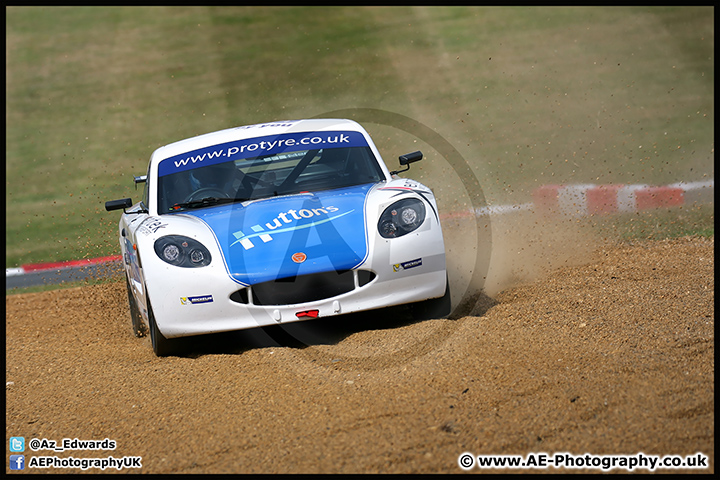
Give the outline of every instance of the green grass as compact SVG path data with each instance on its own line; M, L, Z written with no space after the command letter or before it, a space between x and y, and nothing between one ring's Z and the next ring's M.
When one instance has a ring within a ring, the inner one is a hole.
M648 210L609 216L594 216L590 223L597 235L604 238L624 241L647 240L653 240L691 236L714 237L714 205L695 205L687 207L660 208L656 210Z
M130 196L137 200L131 176L144 173L152 150L172 141L232 126L282 119L310 117L343 108L374 108L400 113L426 124L451 142L469 163L490 203L527 202L534 187L547 183L660 183L714 179L714 10L710 7L330 7L7 7L6 12L6 266L118 254L116 212L104 212L104 201ZM440 202L462 204L463 190L444 186L458 181L427 164L412 171L445 196ZM417 139L387 134L376 140L388 163L395 168L397 155L413 150ZM663 214L656 225L673 225L674 220ZM429 162L443 162L431 150L425 152Z

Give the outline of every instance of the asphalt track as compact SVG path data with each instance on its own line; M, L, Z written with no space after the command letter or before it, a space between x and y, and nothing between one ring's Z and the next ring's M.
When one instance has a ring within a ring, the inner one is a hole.
M533 192L533 202L517 205L488 206L473 212L450 213L449 217L464 216L488 216L508 214L528 210L546 214L580 216L595 214L608 214L664 207L709 203L714 202L714 179L703 182L682 182L665 186L631 185L597 185L593 184L573 185L544 185ZM121 256L111 256L98 258L64 262L24 265L18 268L6 268L6 290L18 288L83 281L87 279L106 279L122 274Z

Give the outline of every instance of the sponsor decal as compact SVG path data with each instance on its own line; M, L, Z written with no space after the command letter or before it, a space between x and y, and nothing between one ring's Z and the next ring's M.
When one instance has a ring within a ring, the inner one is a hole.
M151 217L141 224L141 225L138 229L138 233L141 233L146 236L152 233L154 233L161 228L165 228L167 225L167 223L163 223L161 219L157 218L153 218Z
M301 220L336 212L340 209L332 206L327 207L295 210L291 209L286 212L280 213L271 221L264 224L264 227L259 224L251 226L252 233L245 234L242 230L231 233L237 240L230 245L230 247L240 243L246 251L256 246L250 239L258 237L265 243L272 241L273 237L267 232L271 231L274 234L293 232L299 229L303 229L313 227L336 219L353 212L353 210L320 220L301 223ZM296 225L288 225L295 221ZM283 228L284 224L289 226Z
M307 255L305 253L301 252L297 252L291 256L291 259L296 263L302 263L307 259Z
M367 142L361 132L347 131L325 131L321 132L309 132L293 133L251 138L218 144L169 157L160 162L158 168L158 176L163 176L204 166L235 160L313 149L363 146L367 146Z
M205 295L201 296L185 297L180 297L181 303L183 305L187 305L207 303L211 303L214 301L212 295Z
M288 121L274 122L262 124L258 124L236 127L240 130L244 130L256 128L279 127L290 127L294 124L298 122L298 120L290 120Z
M403 192L404 191L409 191L419 193L426 193L430 192L427 188L421 185L416 182L406 178L402 184L393 183L391 186L383 187L379 188L379 190L386 190Z
M422 257L417 259L413 260L396 264L393 265L393 271L396 272L413 268L420 266L422 266Z

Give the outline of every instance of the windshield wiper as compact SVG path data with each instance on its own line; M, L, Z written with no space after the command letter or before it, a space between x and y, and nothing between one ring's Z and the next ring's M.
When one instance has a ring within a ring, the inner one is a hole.
M238 201L245 201L241 198L213 197L206 197L199 200L194 201L177 203L170 207L170 211L176 211L182 209L186 209L199 208L226 203L230 203Z

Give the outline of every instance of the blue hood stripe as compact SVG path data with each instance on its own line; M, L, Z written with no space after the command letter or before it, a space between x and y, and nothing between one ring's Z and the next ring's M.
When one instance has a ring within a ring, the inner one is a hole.
M243 204L238 203L182 212L204 222L212 231L220 248L228 274L235 282L246 285L321 272L350 270L359 266L367 258L368 246L366 223L366 201L368 193L374 184L281 197L275 197ZM291 259L295 253L304 253L307 258L303 263L296 263Z

